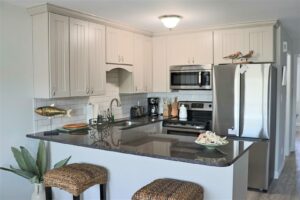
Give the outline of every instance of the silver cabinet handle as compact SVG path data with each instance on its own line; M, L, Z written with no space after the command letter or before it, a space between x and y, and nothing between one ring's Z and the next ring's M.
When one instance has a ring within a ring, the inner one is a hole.
M89 88L86 89L86 94L89 94Z
M55 96L56 93L54 89L53 88L52 96Z
M137 85L135 88L135 91L137 91Z
M91 90L91 94L95 93L94 92L93 87Z

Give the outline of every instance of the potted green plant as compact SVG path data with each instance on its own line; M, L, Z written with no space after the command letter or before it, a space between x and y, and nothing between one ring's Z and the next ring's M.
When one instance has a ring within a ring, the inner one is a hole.
M15 159L19 167L20 168L15 168L11 164L9 168L0 167L0 169L14 173L22 177L27 179L34 184L34 189L31 200L45 200L45 191L43 183L43 177L48 169L48 161L47 154L44 141L40 141L39 144L36 159L35 159L26 148L21 146L20 149L13 147L11 149ZM72 156L60 161L54 165L54 169L55 168L61 167L67 164L71 157Z

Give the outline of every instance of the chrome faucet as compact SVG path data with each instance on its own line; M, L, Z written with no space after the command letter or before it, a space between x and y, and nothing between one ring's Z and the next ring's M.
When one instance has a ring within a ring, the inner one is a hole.
M121 104L117 98L113 98L110 103L109 113L110 112L109 114L111 118L112 117L113 120L112 106L114 101L116 101L117 105L118 108L119 106L120 108Z

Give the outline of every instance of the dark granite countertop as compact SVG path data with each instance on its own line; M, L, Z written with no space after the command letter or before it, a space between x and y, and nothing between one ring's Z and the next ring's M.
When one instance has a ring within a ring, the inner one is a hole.
M134 121L140 121L140 125L135 125L131 128L112 125L107 125L91 128L91 130L84 132L77 132L76 134L60 133L56 135L45 136L44 133L40 133L28 134L27 137L49 141L86 147L123 153L145 156L162 159L178 161L212 166L225 167L231 165L249 149L253 142L240 140L228 139L229 144L219 147L214 150L209 150L202 146L195 143L196 137L186 136L170 135L162 133L162 116L154 120L148 117L145 117Z

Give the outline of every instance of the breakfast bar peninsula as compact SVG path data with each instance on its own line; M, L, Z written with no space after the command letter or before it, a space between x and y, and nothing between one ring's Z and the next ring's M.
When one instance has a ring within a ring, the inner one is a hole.
M115 200L129 200L136 190L156 179L163 178L171 178L189 181L196 183L202 186L204 190L204 200L210 200L231 199L236 200L245 199L247 191L248 165L248 151L252 144L252 142L228 139L228 144L213 149L209 149L194 142L197 137L163 134L161 120L150 120L146 118L137 126L128 126L129 121L123 121L104 127L91 127L91 130L74 134L62 133L46 136L42 133L28 134L27 137L49 141L49 146L51 157L53 161L58 160L70 155L72 156L70 163L90 163L103 166L108 170L109 175L108 180L107 195L108 199ZM98 198L99 192L99 188L95 186L86 191L83 195L83 199L94 199ZM54 199L67 199L70 195L62 191L54 189L53 192Z

